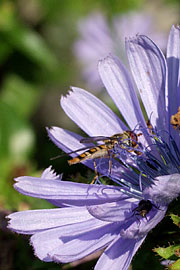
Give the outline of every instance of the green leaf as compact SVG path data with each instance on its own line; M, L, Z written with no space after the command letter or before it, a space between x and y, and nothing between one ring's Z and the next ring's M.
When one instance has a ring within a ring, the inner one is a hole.
M0 64L2 65L5 60L6 62L6 60L12 51L12 49L10 45L9 45L1 39L1 36L0 38Z
M8 44L22 52L32 60L44 68L50 70L54 70L58 66L58 62L54 54L48 46L47 46L45 41L41 35L27 26L22 23L19 18L16 9L16 4L9 1L5 1L0 8L0 32L2 37L6 40Z
M41 92L34 85L29 83L21 78L15 75L11 75L6 78L6 79L3 85L1 93L1 98L2 102L3 102L9 106L18 114L23 118L27 118L31 116L35 109L38 104Z
M173 223L179 227L180 227L180 217L178 215L170 214L171 220L172 218Z
M0 102L0 113L1 111L0 118L0 158L4 159L6 157L13 159L17 162L26 158L32 151L34 144L35 141L34 134L31 127L28 123L28 122L23 119L17 114L15 110L8 105L2 102Z
M176 255L177 252L176 252L180 247L180 245L173 245L165 248L159 247L152 250L155 252L160 256L165 259L168 259L174 255Z
M170 266L169 265L169 269L174 270L179 270L180 268L180 259L179 259L175 262Z

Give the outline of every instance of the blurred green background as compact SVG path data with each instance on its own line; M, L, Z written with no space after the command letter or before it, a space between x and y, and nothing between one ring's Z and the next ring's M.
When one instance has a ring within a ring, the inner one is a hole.
M73 131L80 132L76 126L66 117L59 105L59 99L61 95L66 93L71 85L77 86L90 90L81 76L81 65L73 53L73 44L78 38L77 24L80 18L84 18L94 11L103 12L109 21L113 16L132 10L148 10L153 13L162 30L168 32L171 24L179 22L180 1L170 0L155 1L135 0L75 0L19 0L15 1L1 0L0 5L0 230L0 269L6 270L17 269L69 269L92 269L95 261L75 266L68 266L64 268L54 263L44 263L34 257L32 249L28 243L28 238L13 234L6 230L4 216L12 211L52 207L48 202L20 195L13 188L13 178L23 175L39 176L44 168L52 164L57 173L64 173L64 179L71 179L81 175L86 176L88 173L82 165L68 167L66 158L53 161L49 159L61 153L55 146L49 141L44 127L54 125L69 129ZM151 254L151 263L149 268L146 259L143 265L143 258L147 257L156 243L158 228L151 236L150 246L146 248L144 252L135 259L133 270L141 269L163 269L160 265L159 260ZM103 92L97 94L103 98ZM113 106L107 99L108 105Z

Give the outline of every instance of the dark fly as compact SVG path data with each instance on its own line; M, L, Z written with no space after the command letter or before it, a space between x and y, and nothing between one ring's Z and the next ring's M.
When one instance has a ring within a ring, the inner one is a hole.
M151 210L153 206L156 208L158 208L149 200L141 200L138 205L137 207L132 210L133 211L135 216L140 216L144 218L145 216L145 219L147 215Z

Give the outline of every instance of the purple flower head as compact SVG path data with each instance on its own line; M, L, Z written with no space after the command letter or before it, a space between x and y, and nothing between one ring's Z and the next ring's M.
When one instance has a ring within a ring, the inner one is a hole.
M109 148L108 157L95 158L97 172L101 175L93 185L63 181L60 177L55 175L50 169L46 169L40 178L24 176L16 179L15 188L24 195L46 199L55 204L59 208L47 210L22 211L9 215L9 228L15 232L31 235L31 243L37 257L46 262L53 261L65 263L80 259L101 249L105 249L95 266L95 270L104 270L108 269L127 270L134 255L146 237L149 231L157 225L164 217L169 203L180 195L180 162L179 121L174 126L170 124L176 117L180 103L179 95L180 29L173 26L170 32L167 48L167 61L159 48L148 37L140 35L126 41L126 49L133 79L119 59L113 56L109 56L99 62L99 73L106 88L125 120L126 124L104 104L90 93L78 88L73 88L66 97L61 97L61 106L69 117L89 136L101 136L98 148L103 149L103 145L107 146L106 141L114 143L112 148ZM87 146L88 140L74 133L57 127L47 129L50 138L60 148L74 157L81 153L77 150ZM133 78L136 84L149 120L148 126L145 120L134 87ZM81 162L94 170L94 164L90 157ZM105 185L101 183L101 179L104 175L111 180L112 185ZM95 144L88 144L90 150ZM117 138L113 142L112 138Z
M97 91L103 87L103 85L99 76L97 69L99 59L101 59L111 53L119 56L124 63L127 63L125 54L124 45L124 41L126 37L133 36L137 34L144 34L152 38L159 46L164 52L165 49L167 38L166 34L162 32L158 32L155 28L155 24L153 16L145 12L130 12L126 14L119 16L114 17L112 21L111 26L108 22L106 17L100 12L94 12L86 18L79 21L78 26L79 36L80 34L79 40L76 41L74 45L74 52L75 56L82 65L82 70L83 76L85 80L88 84L90 88L97 89L93 91Z

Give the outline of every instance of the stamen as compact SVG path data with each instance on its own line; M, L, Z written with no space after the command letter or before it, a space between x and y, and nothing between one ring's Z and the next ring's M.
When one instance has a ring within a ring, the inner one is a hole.
M122 143L122 139L117 139L117 142L114 147L110 150L109 157L111 160L111 170L109 170L109 166L106 158L101 158L97 164L97 169L100 174L97 178L95 183L103 184L103 177L108 177L112 182L113 180L115 186L118 185L123 193L134 198L142 199L142 193L145 188L150 186L155 178L158 176L171 174L176 173L180 173L180 153L176 144L172 137L166 131L166 136L160 136L159 132L155 129L151 129L152 133L149 133L149 127L145 128L139 129L140 132L146 135L150 144L145 146L140 143L135 141L134 138L138 138L136 134L131 134L131 137L125 138ZM168 143L166 142L168 139Z
M178 160L178 164L180 165L180 153L176 143L172 137L171 135L170 137L170 143L172 146ZM179 169L179 166L178 167Z
M156 144L159 151L160 156L167 170L168 174L171 173L175 173L180 171L179 168L179 163L173 154L171 149L167 143L160 137L159 136L157 141L156 139ZM176 152L176 156L180 156L180 154L178 150L175 142L171 136L169 134L170 142L170 146L175 147L177 154Z

